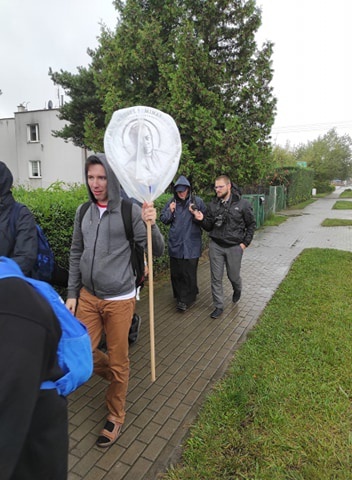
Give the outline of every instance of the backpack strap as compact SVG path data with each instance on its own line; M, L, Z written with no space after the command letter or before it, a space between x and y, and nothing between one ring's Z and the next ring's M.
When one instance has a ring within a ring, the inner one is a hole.
M132 223L132 202L128 200L121 199L121 210L126 236L131 245L132 249L134 237Z
M131 256L130 258L134 275L138 276L137 275L137 267L138 261L136 252L135 245L132 221L132 201L125 199L121 199L121 209L122 217L124 225L126 237L130 244Z
M85 215L92 202L90 201L84 202L81 206L79 214L79 224L81 228L83 218Z

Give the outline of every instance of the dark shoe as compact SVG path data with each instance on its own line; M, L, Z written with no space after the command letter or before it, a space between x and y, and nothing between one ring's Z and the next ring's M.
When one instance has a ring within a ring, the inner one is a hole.
M234 291L232 299L233 303L237 303L240 300L241 296L241 292L240 290L238 291Z
M182 311L186 311L187 309L188 308L186 303L182 302L177 302L176 308L178 309L176 310Z
M223 310L218 308L214 308L216 309L211 313L210 317L214 319L218 318L223 312Z
M104 427L100 433L96 443L98 447L106 448L115 443L117 439L120 435L122 427L122 424L114 421L112 417L108 416Z

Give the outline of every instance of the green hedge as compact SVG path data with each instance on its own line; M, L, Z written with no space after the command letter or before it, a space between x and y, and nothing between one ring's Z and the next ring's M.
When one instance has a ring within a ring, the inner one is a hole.
M68 186L60 182L52 184L48 189L27 189L23 187L17 187L13 189L14 198L18 201L26 205L33 213L37 222L42 228L46 235L55 254L57 262L63 267L68 267L69 252L73 230L74 216L78 205L88 200L87 192L85 186L79 185Z
M82 203L88 200L86 188L84 185L77 185L69 186L58 181L46 189L27 189L23 187L14 187L13 192L14 197L17 201L26 205L33 213L37 222L41 226L45 233L55 254L58 263L63 267L68 268L69 258L69 254L73 229L74 218L77 207ZM167 268L169 264L167 247L163 256L154 260L155 273L159 272ZM161 210L166 202L170 198L170 194L164 194L154 202L159 216ZM167 245L169 228L163 224L158 219L157 223L165 239L166 247Z
M296 205L311 198L314 178L314 170L310 168L294 167L285 167L275 170L275 172L267 176L266 180L269 186L275 186L282 185L287 188L287 195L286 200L287 206Z

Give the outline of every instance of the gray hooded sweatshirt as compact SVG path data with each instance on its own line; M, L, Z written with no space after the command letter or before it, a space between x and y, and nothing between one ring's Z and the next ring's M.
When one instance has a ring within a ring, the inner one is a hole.
M67 298L77 298L82 285L92 294L102 299L126 295L135 289L135 280L130 259L131 253L129 242L126 237L121 211L120 185L115 175L109 165L104 154L96 154L106 171L108 190L108 203L107 208L101 218L96 201L88 185L86 171L86 181L89 195L92 202L80 224L80 205L76 211L70 255L70 262ZM135 242L145 249L147 248L147 230L141 216L141 208L136 204L132 204L132 222ZM153 255L162 256L164 249L164 239L157 225L152 225L152 241Z

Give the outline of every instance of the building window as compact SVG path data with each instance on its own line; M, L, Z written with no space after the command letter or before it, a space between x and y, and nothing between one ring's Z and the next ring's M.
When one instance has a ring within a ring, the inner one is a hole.
M29 164L29 174L30 178L41 178L41 162L39 161L30 161Z
M31 124L27 125L27 139L28 143L35 143L39 142L39 125L37 124Z

